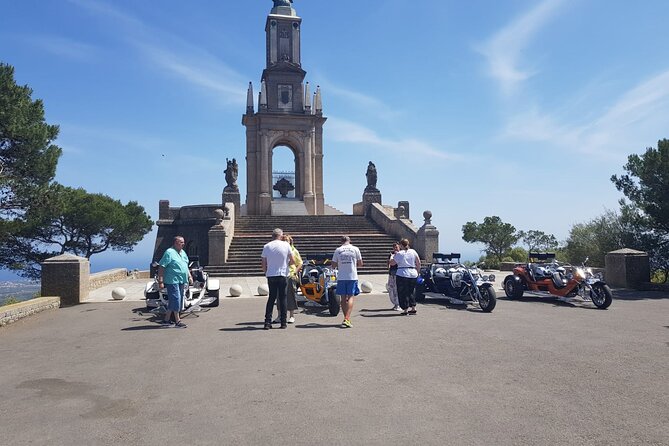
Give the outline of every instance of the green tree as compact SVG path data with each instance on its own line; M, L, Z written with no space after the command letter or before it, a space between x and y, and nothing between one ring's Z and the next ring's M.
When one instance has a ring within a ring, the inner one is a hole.
M518 234L519 238L524 242L529 252L535 252L539 251L543 252L557 250L559 244L555 236L551 234L547 234L542 231L534 230L530 230L528 231L520 231Z
M613 175L610 179L615 185L635 207L639 209L648 220L650 227L659 232L669 235L669 139L658 140L658 149L648 148L643 155L632 154L628 156L628 161L624 168L627 173L621 176Z
M506 254L518 240L518 236L515 227L510 224L504 222L497 216L485 217L483 223L469 222L462 226L463 236L463 240L470 243L483 243L485 247L486 258L494 260L498 264L502 261Z
M46 189L55 176L56 166L62 150L52 143L58 135L59 127L45 123L42 100L31 100L32 90L27 86L18 86L14 79L14 70L12 66L0 63L0 242L3 234L7 229L7 222L21 216L27 207L43 201L46 197Z
M590 265L603 267L606 253L625 247L634 248L639 245L631 238L631 229L618 212L608 210L603 214L585 223L577 223L571 227L564 249L567 259L570 263L578 264L588 257Z
M669 140L663 139L658 141L657 149L650 147L641 155L633 154L628 156L628 161L624 168L626 173L622 175L614 175L610 178L618 190L622 192L629 201L621 200L621 219L634 229L630 234L635 248L649 253L651 268L666 279L669 271Z
M103 194L91 194L82 189L75 189L55 184L51 188L52 199L44 206L38 206L27 209L25 222L20 229L9 236L6 245L0 249L0 255L11 261L10 267L29 277L39 277L39 263L52 256L68 252L87 258L110 249L129 253L137 243L151 230L152 222L143 207L132 201L125 205Z

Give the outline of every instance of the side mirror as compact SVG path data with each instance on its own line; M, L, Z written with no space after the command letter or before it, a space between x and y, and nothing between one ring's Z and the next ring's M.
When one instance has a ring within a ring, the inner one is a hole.
M155 261L151 263L151 266L155 268L159 266L159 263Z

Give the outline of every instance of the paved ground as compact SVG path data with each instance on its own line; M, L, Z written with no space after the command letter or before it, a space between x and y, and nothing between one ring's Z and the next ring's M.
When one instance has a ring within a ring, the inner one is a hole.
M386 294L363 295L356 303L352 329L338 328L341 320L307 308L287 330L262 331L263 298L224 299L220 307L187 319L188 329L161 329L139 302L90 303L41 314L0 329L0 444L107 445L226 445L288 444L443 445L638 445L669 444L669 295L619 291L609 311L596 310L584 303L568 304L549 299L501 300L490 315L429 298L416 316L401 316L390 310Z

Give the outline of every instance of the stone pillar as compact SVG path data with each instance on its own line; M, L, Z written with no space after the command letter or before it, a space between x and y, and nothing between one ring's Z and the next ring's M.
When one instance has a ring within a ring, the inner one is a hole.
M364 215L369 215L371 205L374 203L382 204L382 197L381 192L377 190L378 191L372 192L364 192L362 198L362 203L364 211Z
M61 299L61 306L67 306L74 305L82 303L88 296L89 288L90 264L88 259L69 254L65 254L50 258L42 263L41 290L41 296L59 296Z
M224 265L227 259L226 240L226 232L223 226L215 225L208 232L209 253L208 266L219 266Z
M423 214L425 221L422 227L417 231L415 248L421 258L429 262L432 260L432 256L435 252L439 252L438 250L439 246L438 241L439 232L434 225L431 224L432 213L427 209Z
M650 272L649 257L646 252L626 248L610 252L605 257L605 279L608 284L613 287L628 288L635 288L641 283L650 282Z

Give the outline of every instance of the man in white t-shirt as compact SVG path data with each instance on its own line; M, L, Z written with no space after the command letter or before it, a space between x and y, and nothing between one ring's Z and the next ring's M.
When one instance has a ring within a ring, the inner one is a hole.
M262 253L262 267L268 282L269 294L267 302L264 323L264 329L268 330L272 328L271 321L275 301L278 300L280 323L280 328L284 329L287 327L286 308L286 294L287 278L289 271L289 266L294 263L292 252L290 244L282 240L283 231L279 228L273 230L273 240L264 245Z
M342 245L335 250L332 261L333 267L338 268L338 272L336 293L341 296L341 306L344 313L344 320L341 325L346 328L351 328L350 318L353 307L353 298L360 293L358 282L357 267L363 266L362 256L359 249L350 243L350 237L343 235L341 239Z

